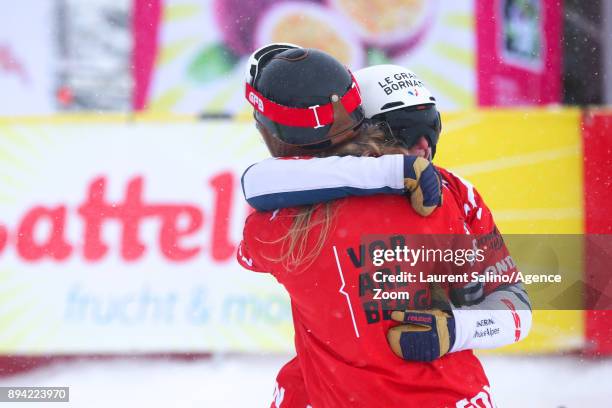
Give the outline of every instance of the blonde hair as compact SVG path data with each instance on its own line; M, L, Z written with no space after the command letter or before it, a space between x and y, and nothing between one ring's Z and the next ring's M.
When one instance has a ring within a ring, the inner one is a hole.
M302 207L293 217L292 225L284 235L273 241L260 241L269 244L281 244L280 257L267 259L273 262L281 263L287 271L294 272L300 267L304 270L312 265L321 252L330 232L336 208L334 201L323 204L315 204ZM328 150L312 154L317 157L342 156L378 156L386 154L399 154L404 153L395 140L388 137L379 127L372 125L363 125L354 138ZM309 234L317 226L321 227L318 237L311 249L307 251Z

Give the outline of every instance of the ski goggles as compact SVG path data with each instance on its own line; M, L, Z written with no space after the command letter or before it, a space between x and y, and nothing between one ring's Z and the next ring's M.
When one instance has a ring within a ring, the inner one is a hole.
M286 43L278 43L269 45L256 50L251 56L248 61L245 89L245 97L255 110L267 118L279 124L292 127L317 128L332 124L334 120L334 103L340 102L349 115L361 106L361 97L358 85L353 75L349 70L352 82L347 92L341 96L334 95L329 103L321 105L315 105L304 108L289 107L277 103L267 98L256 90L257 80L263 68L269 62L277 55L287 50L301 47Z
M394 110L376 115L372 119L381 124L383 128L387 128L387 132L405 148L410 148L416 144L421 137L425 137L429 140L430 147L435 148L438 142L441 129L441 121L439 113L433 104L428 105L421 105L414 107L399 109Z

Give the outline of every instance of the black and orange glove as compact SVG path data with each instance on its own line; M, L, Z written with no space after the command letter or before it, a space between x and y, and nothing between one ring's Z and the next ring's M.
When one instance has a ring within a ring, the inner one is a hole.
M387 339L392 350L398 357L411 361L430 362L448 353L452 347L455 340L455 322L451 312L447 312L437 309L432 310L410 311L392 311L391 318L395 321L400 322L400 325L393 327L387 332Z
M429 216L436 208L442 204L442 185L441 176L431 162L422 157L414 156L404 156L404 185L409 196L413 209L422 216Z

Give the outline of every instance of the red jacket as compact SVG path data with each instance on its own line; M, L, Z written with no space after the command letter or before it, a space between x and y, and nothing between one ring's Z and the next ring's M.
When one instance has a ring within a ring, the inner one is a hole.
M334 214L331 227L320 254L310 266L289 272L277 260L281 257L282 245L280 239L286 235L297 209L292 208L273 212L260 212L251 214L246 221L243 240L238 251L238 259L242 266L250 270L271 273L286 289L291 297L295 334L295 344L307 392L313 407L455 407L458 401L475 396L488 386L488 380L478 360L471 351L451 353L431 363L406 362L394 355L387 344L386 333L395 324L380 304L372 308L371 293L364 289L363 274L372 269L371 265L360 265L360 248L365 234L461 234L465 232L464 211L455 200L445 200L444 205L426 219L413 212L406 198L395 196L347 197L333 203ZM410 300L431 301L428 284L417 283L409 285ZM309 232L307 253L315 243L320 231L320 224ZM314 219L322 213L323 206L318 206ZM387 305L391 310L397 305Z

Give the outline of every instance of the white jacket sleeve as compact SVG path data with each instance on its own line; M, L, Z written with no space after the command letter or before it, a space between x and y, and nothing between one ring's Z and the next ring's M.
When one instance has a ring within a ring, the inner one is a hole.
M349 196L382 194L404 194L404 155L387 155L376 158L372 157L336 156L321 158L273 158L261 161L249 167L242 176L242 184L243 192L248 203L257 210L268 211L281 208L319 203Z
M450 351L453 352L470 349L483 349L496 348L517 342L525 338L530 330L532 322L532 314L528 298L526 293L520 284L515 284L495 291L486 296L483 301L475 305L452 308L455 321L455 341Z

